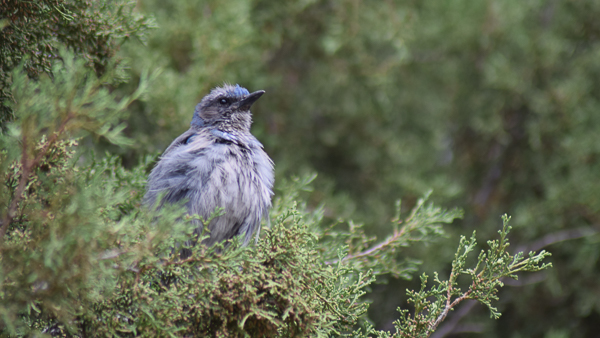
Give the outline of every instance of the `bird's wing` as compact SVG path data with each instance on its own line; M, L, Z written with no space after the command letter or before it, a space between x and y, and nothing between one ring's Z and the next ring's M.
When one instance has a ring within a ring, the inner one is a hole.
M214 138L209 135L205 130L191 129L182 134L174 140L161 156L159 161L154 168L149 176L148 181L147 193L144 198L144 202L148 205L152 206L157 202L157 198L160 194L164 194L162 201L159 205L165 202L174 203L186 197L190 189L194 189L189 185L193 183L189 178L188 173L193 170L192 159L203 156L204 151L214 142Z
M160 157L164 157L176 148L183 145L191 143L196 139L196 141L201 141L202 138L197 138L198 134L203 134L199 130L191 128L182 134L174 140ZM205 138L206 139L205 146L209 146L209 139ZM203 142L195 142L197 143L201 143ZM197 146L201 144L196 144Z

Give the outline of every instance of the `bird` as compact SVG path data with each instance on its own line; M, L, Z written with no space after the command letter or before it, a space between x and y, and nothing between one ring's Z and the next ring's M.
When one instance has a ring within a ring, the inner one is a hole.
M252 121L251 106L266 92L262 90L251 92L239 85L224 84L211 90L196 106L189 129L174 140L164 152L148 177L146 192L142 203L152 208L159 209L166 203L184 203L189 215L197 214L206 221L217 208L222 208L223 214L211 220L207 227L210 236L202 242L208 246L231 239L236 236L243 236L243 245L248 245L255 231L257 240L263 218L267 219L273 194L274 174L274 164L259 141L250 132ZM195 219L195 234L202 234L203 229L202 221Z

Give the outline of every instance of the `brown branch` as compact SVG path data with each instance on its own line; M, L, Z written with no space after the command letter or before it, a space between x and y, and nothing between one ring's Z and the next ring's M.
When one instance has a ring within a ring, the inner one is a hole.
M346 261L346 260L358 258L371 255L375 252L380 250L390 245L395 241L403 236L405 232L405 228L402 228L399 232L395 232L391 237L379 244L369 249L359 253L351 255L348 255L342 259L342 261Z
M343 262L348 260L372 255L374 253L392 244L399 239L406 233L410 233L412 231L416 228L416 224L412 222L414 217L421 208L424 201L420 200L417 206L412 211L408 218L404 222L405 224L399 231L395 230L394 231L393 235L381 243L374 246L364 251L354 254L350 254L340 260ZM337 259L330 261L323 262L327 265L335 264L340 261ZM396 220L398 224L402 224L403 220ZM408 240L410 241L410 237Z
M454 331L461 319L465 317L478 303L476 300L470 300L462 306L456 313L452 315L448 321L447 321L437 330L429 337L433 338L442 338L446 336L451 333L454 333Z
M434 332L437 327L446 317L451 309L469 297L472 292L472 286L468 291L461 296L457 298L451 303L450 302L450 295L447 300L447 304L443 311L442 312L438 317L434 323L430 326L429 331L430 332Z
M70 120L75 116L70 112L62 122L58 130L50 137L48 141L40 150L36 157L30 161L27 154L27 135L23 132L23 137L21 165L22 171L17 188L7 211L0 224L0 241L1 243L8 228L16 215L19 201L21 200L28 181L33 168L37 166L50 148L64 131L69 120Z
M22 155L21 164L22 172L15 194L3 219L0 229L0 241L4 237L9 225L15 217L18 202L24 191L31 168L27 154L27 136L24 132L23 136L22 147Z
M384 241L364 251L354 254L350 254L340 260L343 262L348 260L362 257L369 256L378 251L390 245L397 240L403 236L406 232L406 227L404 227L399 231L395 231L393 235ZM327 265L335 264L340 261L336 259L337 260L327 261L324 263Z

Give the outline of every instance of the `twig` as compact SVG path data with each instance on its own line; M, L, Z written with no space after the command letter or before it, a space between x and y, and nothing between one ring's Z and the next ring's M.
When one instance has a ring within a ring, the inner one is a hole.
M399 232L395 232L391 237L379 244L365 251L357 253L358 254L348 255L342 259L342 261L346 261L347 260L361 257L368 256L379 250L380 250L390 245L399 238L403 236L405 232L405 228L402 228Z
M19 180L19 184L17 187L15 194L5 215L2 221L2 225L0 228L0 240L2 240L7 230L8 226L12 221L15 216L16 211L20 197L24 191L28 176L29 176L31 166L29 164L27 153L27 136L24 132L23 137L21 166L22 168L22 174Z
M348 260L362 257L369 256L378 251L390 245L396 241L403 236L406 232L406 227L403 227L400 231L394 232L394 234L390 237L384 241L364 251L354 254L350 254L340 260L343 262ZM324 263L327 265L335 264L340 261L336 259L337 260L327 261Z
M391 245L400 238L407 233L409 233L417 228L416 223L412 221L416 215L423 205L427 198L428 197L419 200L416 207L413 209L408 217L404 222L399 219L399 213L396 220L399 224L405 223L399 231L395 230L392 236L380 243L364 251L354 254L350 254L340 260L343 262L352 259L359 258L372 255L374 253L386 247ZM340 261L336 259L331 261L325 261L326 265L336 264ZM409 237L407 241L411 240ZM429 196L430 191L427 195ZM400 212L398 209L398 213Z
M42 148L34 159L30 163L27 153L27 135L23 133L22 155L21 164L22 171L17 188L7 211L2 221L0 228L0 242L2 241L10 223L11 223L16 215L19 201L21 200L30 175L33 168L37 166L42 159L46 154L51 145L58 139L59 135L63 133L69 120L75 116L70 112L65 118L56 132L52 134L48 141Z
M453 333L455 328L463 317L465 317L475 306L475 305L479 303L475 300L469 300L467 303L460 307L460 309L456 313L452 315L448 321L447 321L437 330L429 337L433 338L442 338L451 333Z
M457 298L451 303L450 302L450 288L449 291L449 295L447 299L447 304L446 306L442 312L431 326L429 330L431 332L435 331L435 330L440 323L445 319L451 309L457 305L461 302L469 297L472 292L472 285L467 292L466 292L461 296Z

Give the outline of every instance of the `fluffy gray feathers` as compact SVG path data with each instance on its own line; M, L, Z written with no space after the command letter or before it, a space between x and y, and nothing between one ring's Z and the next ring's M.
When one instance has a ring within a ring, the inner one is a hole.
M212 220L208 227L211 236L205 243L209 245L240 235L244 235L244 245L249 242L254 232L260 229L261 218L266 217L271 204L272 188L274 180L273 163L263 149L262 145L250 132L251 119L250 106L265 92L261 91L251 93L239 86L226 85L215 89L201 101L196 108L190 129L174 140L164 153L148 178L147 192L144 198L145 205L159 207L166 203L172 203L184 200L189 214L197 214L207 220L218 206L224 208L224 214ZM202 224L198 221L197 233L202 232ZM157 202L160 195L163 199Z

